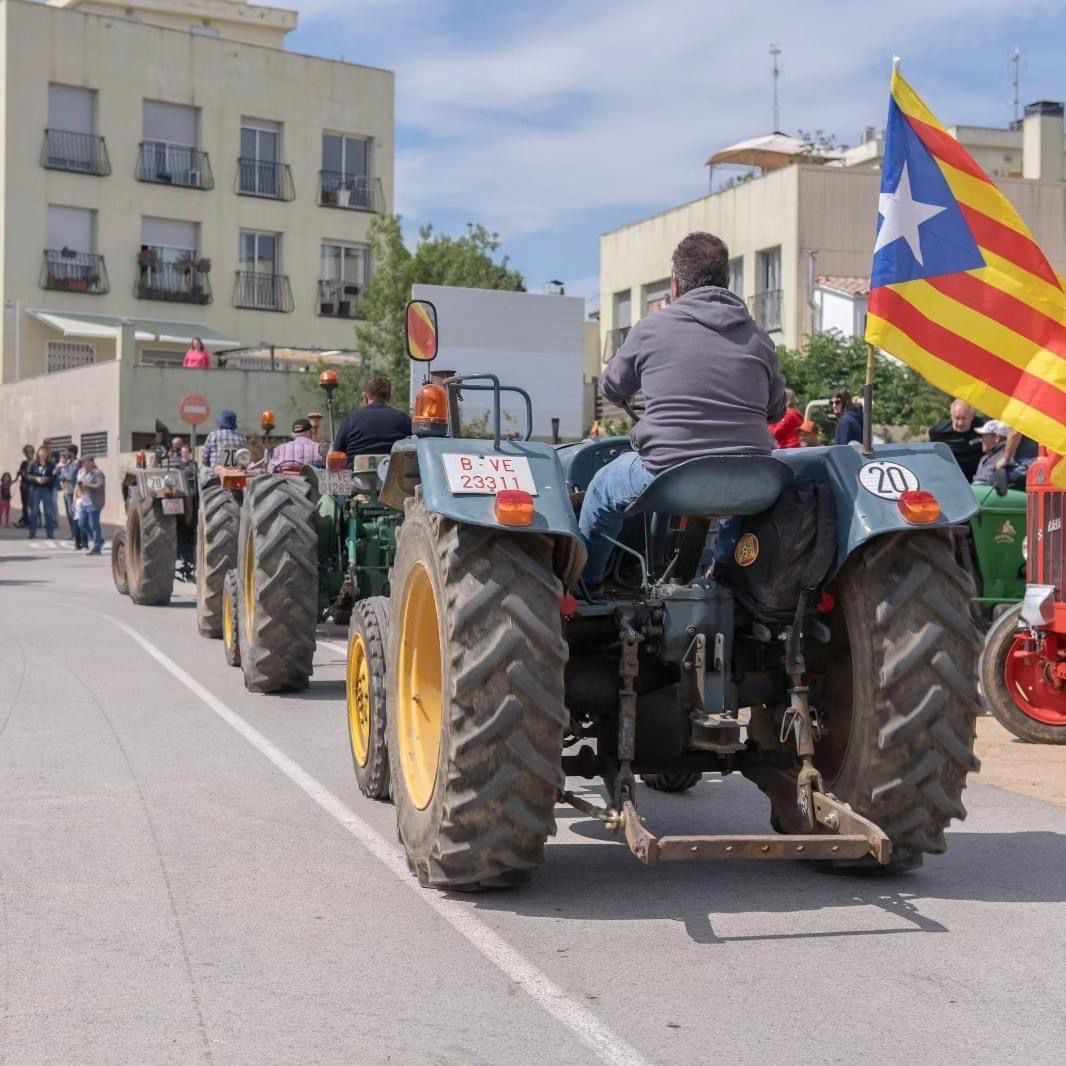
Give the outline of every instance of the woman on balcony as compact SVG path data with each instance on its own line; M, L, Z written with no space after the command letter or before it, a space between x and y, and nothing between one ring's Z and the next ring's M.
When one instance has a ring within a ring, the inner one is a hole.
M190 369L206 369L211 368L211 359L200 338L193 337L190 348L186 351L183 362L183 368Z

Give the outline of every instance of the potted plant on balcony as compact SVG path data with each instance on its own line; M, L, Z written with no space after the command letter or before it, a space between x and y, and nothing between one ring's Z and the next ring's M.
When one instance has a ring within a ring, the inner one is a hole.
M203 257L196 261L195 266L196 271L200 274L203 275L209 274L211 269L211 259Z
M195 260L191 254L186 254L176 260L175 265L178 270L186 277L192 274L195 267Z
M159 268L159 255L157 249L151 246L142 246L137 258L138 265L143 269L147 270Z

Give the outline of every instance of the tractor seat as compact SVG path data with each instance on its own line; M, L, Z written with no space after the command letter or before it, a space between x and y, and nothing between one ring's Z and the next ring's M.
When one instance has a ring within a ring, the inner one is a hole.
M766 510L773 505L793 476L790 466L772 456L759 454L745 455L724 454L699 457L685 461L659 474L627 509L626 515L648 512L687 517L753 515Z

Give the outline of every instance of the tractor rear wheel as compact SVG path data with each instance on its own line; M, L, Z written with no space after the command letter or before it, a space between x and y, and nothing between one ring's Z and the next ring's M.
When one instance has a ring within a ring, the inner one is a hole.
M231 666L240 667L239 629L237 600L238 578L237 569L231 569L226 572L224 581L221 607L223 631L222 636L226 662Z
M222 597L226 573L237 565L237 543L240 519L240 507L232 493L217 485L210 485L200 491L196 536L197 623L201 636L219 639L223 634Z
M1042 664L1035 657L1011 656L1012 650L1026 638L1025 630L1019 630L1020 603L1000 616L988 632L980 661L980 678L985 701L997 720L1016 737L1029 743L1066 744L1066 692L1054 689L1044 680Z
M269 692L306 688L313 669L318 607L318 542L310 483L301 476L263 475L249 484L241 514L237 565L240 660L246 686L250 691Z
M350 742L355 773L360 790L371 799L385 799L389 797L390 779L386 732L385 667L389 626L389 599L378 595L356 603L350 619L346 674L346 696Z
M153 606L169 604L172 597L177 556L177 522L175 516L166 516L151 498L142 499L137 489L131 489L128 502L125 544L126 568L129 595L135 604Z
M125 530L117 530L112 538L110 554L112 575L115 586L118 592L123 595L129 595L126 562L126 537Z
M944 831L950 821L967 815L961 799L968 773L980 768L974 753L975 723L979 708L975 686L979 639L969 606L974 593L972 580L956 563L950 535L943 530L883 535L852 557L828 589L837 600L829 617L831 642L809 648L812 671L823 675L814 700L823 734L816 744L815 764L824 776L825 789L880 826L891 839L893 850L888 869L898 871L919 866L925 853L942 853L946 847ZM830 864L846 868L870 867L873 859Z
M570 719L564 703L564 667L567 656L559 608L563 588L552 568L553 546L549 537L458 524L427 511L421 501L408 499L391 579L391 619L387 676L387 732L398 829L410 867L422 884L469 891L524 882L543 860L545 840L555 831L554 806L564 780L561 764L564 730Z
M674 772L641 774L641 779L648 788L661 792L676 793L687 791L695 787L702 779L702 773L694 771L672 771Z

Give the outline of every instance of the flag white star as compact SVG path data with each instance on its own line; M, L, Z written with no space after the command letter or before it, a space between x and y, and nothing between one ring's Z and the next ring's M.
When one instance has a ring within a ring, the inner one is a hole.
M923 203L913 199L907 165L904 163L896 191L892 193L880 193L878 209L884 220L877 235L874 253L898 239L905 239L918 264L924 265L921 250L919 228L922 224L945 210L945 206Z

